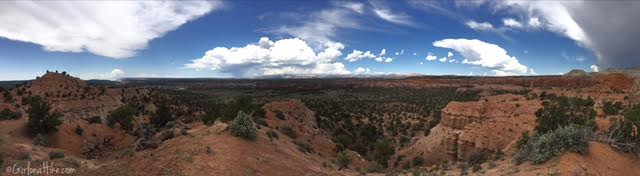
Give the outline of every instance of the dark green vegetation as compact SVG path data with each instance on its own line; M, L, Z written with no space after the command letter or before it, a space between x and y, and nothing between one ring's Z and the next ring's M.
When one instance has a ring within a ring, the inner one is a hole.
M34 136L38 134L44 134L44 135L57 131L57 126L62 123L60 119L62 115L57 112L50 112L51 108L49 104L40 97L33 97L29 103L31 107L27 111L29 118L27 125L27 131L29 134Z
M606 137L605 142L609 143L613 147L619 150L626 152L638 152L640 149L640 135L637 130L640 129L640 103L627 109L623 113L624 118L620 119L611 119L612 124Z
M478 99L477 92L456 92L456 88L410 89L395 88L391 89L385 88L369 89L347 89L325 90L312 93L300 98L308 107L316 113L316 120L319 127L328 131L332 132L333 140L338 146L339 150L349 149L366 156L369 161L374 161L388 168L388 161L398 147L406 145L413 136L425 134L440 121L441 110L451 101L474 101Z
M157 127L164 127L168 122L173 120L173 118L169 108L166 104L159 104L161 105L157 105L157 109L152 118L151 119L151 123L152 123Z
M623 106L621 102L617 102L613 103L608 101L603 103L603 112L607 115L618 115L619 113L623 108Z
M568 126L572 124L576 124L584 126L595 127L595 118L596 112L593 108L594 102L591 98L586 99L565 97L548 96L547 100L542 103L544 107L536 112L537 120L538 125L535 130L540 133L545 133L560 127Z
M256 138L257 133L252 121L250 115L243 112L244 111L239 111L237 115L229 125L230 133L235 136L240 137L251 140L255 140Z
M253 122L265 126L262 105L269 102L290 99L299 99L316 114L316 122L320 129L330 134L331 139L338 145L338 152L348 149L363 155L368 161L374 161L385 168L389 167L389 161L398 148L409 144L413 137L427 134L440 120L441 111L450 101L477 101L479 98L476 91L457 91L458 87L434 88L415 89L409 88L329 88L315 89L295 88L253 89L247 88L225 89L190 90L168 90L162 89L154 90L173 98L166 100L170 105L183 104L190 109L183 114L191 114L198 111L207 113L195 119L210 125L217 121L227 122L233 121L239 111L243 111L251 115ZM278 128L281 133L295 140L299 136L292 128L285 125ZM278 119L283 120L289 120L283 112L275 112ZM270 133L270 139L277 139L275 131ZM306 150L305 143L299 142L300 148ZM192 121L180 117L178 121ZM422 164L418 158L415 164Z
M592 140L594 135L593 130L595 130L595 118L594 101L590 98L586 99L565 97L559 97L552 95L539 96L545 99L543 103L543 107L536 112L537 120L537 126L534 133L531 137L526 133L519 139L517 144L519 149L515 157L515 162L519 164L526 161L531 161L535 164L543 163L555 156L559 156L566 151L572 151L584 154L588 151L588 143Z
M521 163L525 161L531 161L535 164L543 163L555 156L558 156L566 151L572 151L584 154L588 152L588 144L593 135L592 130L579 125L573 125L569 126L561 127L549 132L533 136L527 143L520 147L518 152L515 157L516 163Z
M0 111L0 120L12 120L19 119L22 115L22 113L15 111L17 112L13 112L8 109L2 109L4 110Z
M107 124L108 126L113 128L117 124L119 124L121 128L127 131L129 131L133 130L134 123L133 125L134 118L133 118L136 113L136 111L132 106L128 105L124 105L111 112L110 113L107 117Z

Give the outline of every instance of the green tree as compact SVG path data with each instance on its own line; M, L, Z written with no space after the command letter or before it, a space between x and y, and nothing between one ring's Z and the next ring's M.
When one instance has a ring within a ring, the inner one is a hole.
M112 128L116 125L114 124L119 124L121 128L127 131L132 130L133 128L133 118L135 114L135 110L132 106L128 105L124 105L111 112L110 113L107 117L107 125Z
M167 123L168 122L173 120L173 118L169 108L166 104L160 104L157 109L152 118L151 121L156 127L164 127Z
M591 127L595 127L595 116L596 112L593 108L593 99L586 99L562 97L552 97L549 101L545 101L542 108L535 113L537 117L537 124L536 130L540 133L545 133L561 127L568 126L572 124L576 124Z
M27 125L27 130L31 135L42 134L47 134L57 131L57 127L63 122L59 119L62 115L57 112L50 112L51 108L49 104L40 97L34 97L30 103L31 108L27 112L29 115L29 119Z
M254 126L252 121L250 115L243 112L244 111L239 111L238 114L230 124L229 126L230 130L230 133L235 136L240 137L251 140L255 140L257 135L257 131Z

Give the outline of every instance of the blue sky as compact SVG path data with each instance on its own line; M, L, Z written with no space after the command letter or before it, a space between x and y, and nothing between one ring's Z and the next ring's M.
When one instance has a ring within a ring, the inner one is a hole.
M638 29L624 24L604 29L599 28L580 9L594 9L589 13L598 13L598 9L620 7L620 13L635 13L639 3L623 2L603 5L580 1L522 1L512 2L456 1L292 1L188 1L183 3L170 1L130 2L44 2L4 1L0 4L0 80L32 79L48 70L64 70L83 79L116 79L124 77L257 77L274 74L406 74L447 75L541 75L565 73L574 68L595 71L608 67L635 66L637 59L610 57L633 52L627 47L613 49L600 45L604 34L615 35L607 29L627 28ZM618 36L622 40L612 46L625 46L626 38L636 39L636 36ZM632 18L621 18L630 22L638 21ZM436 60L426 60L428 55L434 56ZM387 54L380 55L383 48Z

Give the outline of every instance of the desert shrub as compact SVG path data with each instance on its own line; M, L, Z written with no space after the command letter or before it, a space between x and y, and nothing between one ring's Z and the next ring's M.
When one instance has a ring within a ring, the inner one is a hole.
M164 141L171 139L175 137L175 134L173 130L166 130L162 132L161 136L161 140Z
M608 101L604 103L603 108L603 112L607 115L615 115L619 114L619 111L623 109L622 103L620 102L613 103Z
M273 130L268 130L270 131L266 131L268 132L266 133L270 140L274 140L272 139L278 140L279 138L278 133Z
M416 156L412 161L412 165L415 167L420 166L424 164L424 159L420 156Z
M30 104L31 108L27 111L29 115L29 119L27 123L27 129L28 133L32 135L43 134L47 134L57 131L57 126L63 122L59 119L62 115L57 112L50 112L51 108L48 103L40 98L35 98Z
M89 124L93 124L96 123L101 124L102 122L102 120L100 116L93 116L88 119L87 120Z
M281 120L285 120L286 118L282 111L276 111L276 116L275 114L276 118L277 118Z
M261 108L262 106L258 104L254 104L253 98L249 96L241 96L226 104L222 104L218 103L217 105L219 110L220 109L222 110L218 112L221 113L220 121L227 122L233 120L235 116L234 116L237 112L241 111L246 112L250 112L253 117L258 118L263 118L264 116L264 110Z
M230 124L229 126L231 134L235 136L244 138L246 139L255 140L257 133L250 116L247 114L239 110L238 114Z
M293 143L297 145L298 150L302 152L303 153L313 153L314 151L314 150L308 143L296 140L297 141L293 141Z
M49 142L48 138L44 135L40 134L36 134L36 135L33 139L33 143L36 145L45 146L49 146Z
M13 97L9 91L3 91L4 102L10 102L10 103L14 101Z
M0 120L13 120L18 119L23 115L19 112L13 112L8 109L2 109L4 110L0 111Z
M477 151L472 153L471 154L469 158L468 163L470 165L471 165L473 173L481 169L481 164L485 162L489 157L489 152L485 151Z
M60 158L64 158L65 156L64 152L60 151L53 151L48 154L49 155L49 159L52 160Z
M133 119L135 114L135 110L132 106L128 105L124 105L111 112L110 113L107 117L107 124L108 126L113 128L117 124L119 124L121 128L127 131L129 131L133 129Z
M622 151L627 152L637 151L639 147L640 141L640 135L637 130L640 129L640 104L631 107L623 112L624 118L622 119L612 119L612 124L607 134L607 138L605 142L609 143L613 147L617 149Z
M289 137L294 139L297 138L297 135L293 129L289 126L282 126L284 127L280 127L280 129L279 129L281 133L285 134L286 136L290 136Z
M215 120L216 120L216 116L212 113L208 112L203 116L202 116L201 120L205 125L209 125L209 126L213 124L214 124Z
M553 157L561 154L568 150L584 154L588 152L588 145L593 135L591 129L577 125L572 125L570 126L562 127L544 134L535 135L522 147L518 151L515 157L517 164L526 161L531 161L535 164L543 163Z
M391 155L395 154L395 150L389 141L383 140L379 140L374 146L373 157L374 155L374 160L380 164L384 165L382 166L387 166L387 163Z
M153 118L150 119L151 121L155 126L160 128L165 126L168 122L173 120L173 119L172 115L168 106L164 104L160 104L157 109L155 113L153 114Z
M380 173L384 172L385 167L377 162L373 161L375 162L369 162L367 166L366 167L366 171L370 173Z
M537 122L536 131L540 133L546 133L560 127L568 126L572 124L576 124L585 126L595 128L595 116L596 112L593 108L593 101L591 98L587 99L551 96L550 100L543 102L543 108L540 109L535 113L537 117Z
M347 167L352 161L352 151L348 150L343 150L336 155L336 159L339 167L342 168L347 168Z
M516 144L516 146L518 149L525 145L529 140L529 138L530 138L528 133L526 132L524 132L520 138L518 140Z
M79 126L76 126L75 130L74 130L77 135L82 136L84 131L84 129Z

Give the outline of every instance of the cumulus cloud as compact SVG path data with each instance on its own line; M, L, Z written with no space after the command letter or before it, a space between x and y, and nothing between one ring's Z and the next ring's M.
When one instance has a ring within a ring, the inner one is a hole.
M354 72L356 74L365 74L370 73L370 69L369 68L359 67L355 69Z
M438 60L441 62L446 62L447 60L447 58L445 57L443 57Z
M91 72L87 73L79 74L79 78L86 80L94 79L107 80L116 80L125 76L125 72L123 70L119 69L115 68L117 69L114 69L110 72Z
M189 68L199 70L207 69L229 74L236 77L253 77L267 75L298 74L348 74L350 73L342 63L335 61L342 55L341 50L345 47L340 43L326 43L320 52L315 52L305 41L298 38L292 38L273 41L263 36L257 44L249 44L243 47L216 47L206 52L201 58L195 59L190 63L185 64L185 68Z
M353 62L364 59L373 59L377 57L377 56L373 54L369 51L364 52L359 50L353 50L353 52L347 55L348 56L344 59L347 60L350 62Z
M425 60L429 61L433 61L437 59L437 56L434 55L430 52L429 52L426 57Z
M452 49L458 52L464 59L461 63L468 64L477 65L491 69L499 76L510 75L516 75L527 74L528 68L520 63L515 57L509 56L505 50L497 45L474 39L444 39L433 42L433 46ZM446 61L445 57L442 58Z
M590 67L593 73L594 72L599 72L599 67L596 65L591 65Z
M115 78L120 78L124 76L125 74L125 72L123 70L119 69L113 69L111 72L111 76Z
M33 43L42 46L44 50L60 52L88 52L98 55L114 58L125 58L133 56L138 51L146 48L151 40L158 38L188 22L206 14L222 6L220 1L196 1L183 2L171 1L77 1L70 2L60 1L42 1L38 2L24 1L0 1L0 37L23 42Z
M347 55L344 59L350 62L355 62L359 60L368 59L372 59L377 62L392 62L393 59L385 56L386 52L386 49L382 49L379 55L374 55L371 51L367 51L353 50L353 52ZM396 55L400 54L396 52Z
M452 52L448 52L447 57L451 58L453 55L453 53Z

